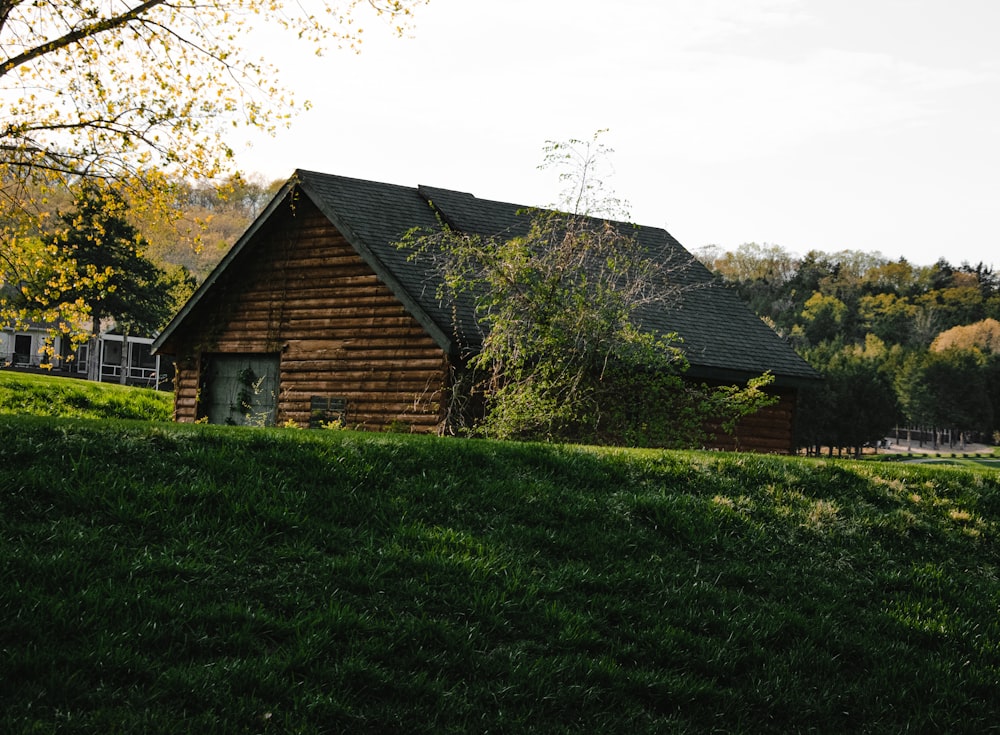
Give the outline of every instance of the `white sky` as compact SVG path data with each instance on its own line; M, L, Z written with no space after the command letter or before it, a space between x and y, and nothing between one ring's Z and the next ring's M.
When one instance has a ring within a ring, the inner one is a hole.
M418 10L413 38L399 40L363 14L366 41L361 55L335 50L320 59L291 40L272 45L268 58L282 70L284 84L314 104L275 138L254 137L250 148L237 148L237 164L246 171L285 179L296 167L411 186L421 184L468 191L479 197L539 206L556 202L561 187L554 173L537 171L546 139L589 138L597 129L610 128L603 142L615 149L612 188L630 202L633 221L666 228L691 251L712 243L730 251L745 242L773 243L801 256L811 249L869 251L927 266L943 256L953 264L986 262L1000 268L1000 243L995 222L1000 204L1000 0L496 0L433 0Z

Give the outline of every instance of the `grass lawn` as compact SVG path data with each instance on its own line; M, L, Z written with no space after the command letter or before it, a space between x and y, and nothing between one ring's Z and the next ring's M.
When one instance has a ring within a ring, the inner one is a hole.
M70 419L16 415L0 413L0 733L593 733L986 732L1000 724L1000 473L980 466L952 467L712 453L622 450L457 440L406 435L185 425L116 419Z
M90 382L75 378L0 370L0 414L87 418L111 418L168 421L172 419L173 393L141 388Z

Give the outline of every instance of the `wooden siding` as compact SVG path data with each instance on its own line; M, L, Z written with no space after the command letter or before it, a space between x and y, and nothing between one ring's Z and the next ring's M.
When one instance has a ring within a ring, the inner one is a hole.
M794 440L793 433L796 393L788 389L776 391L779 398L778 402L742 419L737 426L735 439L731 436L724 434L719 426L708 426L709 430L715 438L707 444L709 449L734 450L763 453L789 454L794 452Z
M201 417L198 398L202 386L202 358L214 354L276 354L280 356L279 391L276 422L309 426L313 398L346 400L348 426L379 430L392 427L424 432L438 430L442 417L440 398L449 366L445 354L336 229L305 197L295 201L294 210L272 218L220 277L189 317L182 335L162 349L178 355L174 419L189 422Z

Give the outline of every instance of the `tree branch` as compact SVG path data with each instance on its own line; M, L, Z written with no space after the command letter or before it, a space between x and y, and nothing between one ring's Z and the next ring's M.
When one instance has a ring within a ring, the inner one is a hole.
M72 45L80 41L123 26L135 20L141 19L144 13L158 6L165 4L168 0L146 0L131 10L108 18L104 18L87 25L77 28L62 36L30 49L0 64L0 77L28 62ZM16 3L12 0L0 0L0 17L4 20Z
M12 10L23 0L0 0L0 33L2 31Z

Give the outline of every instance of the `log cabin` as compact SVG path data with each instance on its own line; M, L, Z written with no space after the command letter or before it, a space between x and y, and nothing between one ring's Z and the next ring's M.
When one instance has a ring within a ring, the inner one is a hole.
M337 424L366 429L445 433L449 427L449 395L461 382L454 379L483 335L474 304L442 301L434 274L397 244L413 228L431 232L443 223L458 231L498 237L524 230L529 216L524 206L478 198L468 193L422 186L416 188L297 170L157 338L153 351L173 356L176 364L174 419L181 422L243 423L318 427ZM793 425L798 388L817 379L817 373L663 229L636 226L637 238L651 251L677 262L677 279L684 287L670 305L642 315L642 328L681 336L689 367L685 378L709 383L736 384L770 370L778 402L741 421L736 437L718 436L713 447L784 453L793 451Z

